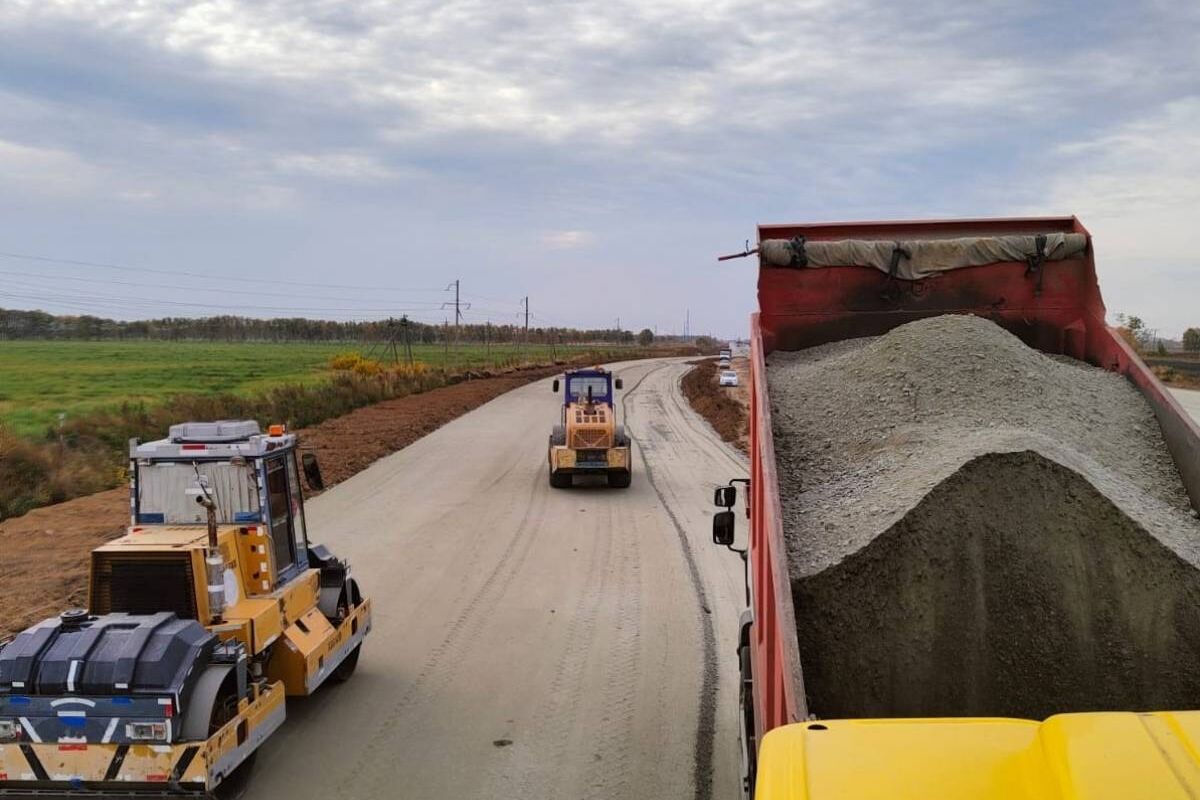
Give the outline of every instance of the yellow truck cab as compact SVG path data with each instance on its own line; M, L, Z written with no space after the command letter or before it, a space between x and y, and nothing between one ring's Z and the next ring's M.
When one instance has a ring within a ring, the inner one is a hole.
M1200 797L1200 711L1148 713L1104 712L1055 715L1042 722L1014 719L976 718L835 720L793 724L776 728L763 737L755 797L764 800L1184 800Z

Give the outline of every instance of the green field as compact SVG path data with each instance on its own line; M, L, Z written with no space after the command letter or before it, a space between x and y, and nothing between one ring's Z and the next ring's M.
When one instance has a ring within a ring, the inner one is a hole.
M225 391L247 396L279 384L318 382L329 377L328 360L338 353L366 351L354 343L265 343L58 341L0 341L0 424L21 435L38 436L55 424L59 414L74 416L131 401L155 402L176 394L211 394ZM499 366L519 361L520 353L516 346L451 345L448 352L440 345L413 345L413 357L435 368L465 369ZM530 360L548 361L552 355L550 346L531 346L526 354ZM392 356L378 347L373 356L388 364ZM560 346L556 352L561 357L565 350Z

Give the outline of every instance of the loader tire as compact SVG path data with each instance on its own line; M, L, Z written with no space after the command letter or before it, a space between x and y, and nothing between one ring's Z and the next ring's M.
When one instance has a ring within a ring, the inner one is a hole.
M557 473L551 470L549 473L549 483L552 488L570 488L573 484L572 475L568 473Z
M633 474L629 471L624 472L608 473L607 480L609 487L618 488L628 488L631 484Z

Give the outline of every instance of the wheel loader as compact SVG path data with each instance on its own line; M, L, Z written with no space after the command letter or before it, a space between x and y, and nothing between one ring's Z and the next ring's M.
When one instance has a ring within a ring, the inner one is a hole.
M564 389L564 401L561 407L561 420L550 433L548 450L549 482L553 488L569 488L577 474L604 476L609 486L624 488L631 485L632 469L630 440L622 426L615 422L615 391L623 388L622 380L600 366L586 369L567 371L561 381L556 378L552 385L554 392Z
M256 749L285 721L285 697L312 694L325 683L345 681L354 672L364 636L371 630L371 602L363 596L347 564L308 540L300 475L311 488L322 488L320 469L311 453L298 458L297 437L278 425L263 433L256 422L223 421L172 425L168 438L147 443L129 442L131 525L125 535L96 549L91 555L89 608L70 610L32 626L0 647L0 797L125 797L185 795L226 798L242 790Z

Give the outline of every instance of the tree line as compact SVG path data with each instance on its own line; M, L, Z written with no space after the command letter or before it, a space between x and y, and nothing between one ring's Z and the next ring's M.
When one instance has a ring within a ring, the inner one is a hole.
M648 329L636 335L631 331L612 329L580 329L557 327L525 327L512 324L433 325L403 318L369 321L340 321L293 318L264 319L226 315L196 318L172 317L132 321L116 320L88 315L55 315L40 311L0 309L0 340L32 340L177 341L190 340L232 342L369 342L394 340L430 344L448 341L507 343L556 344L569 343L650 344L655 338Z

